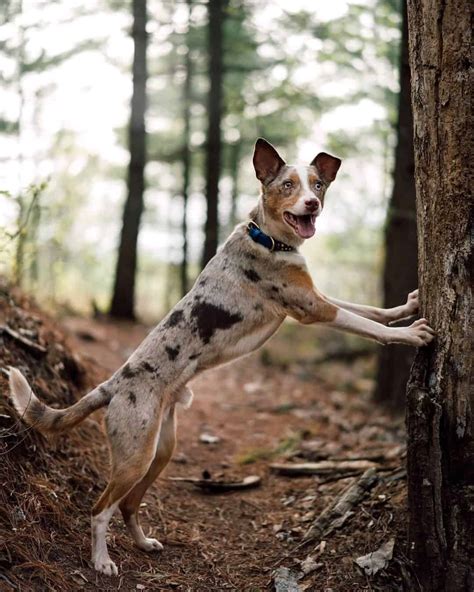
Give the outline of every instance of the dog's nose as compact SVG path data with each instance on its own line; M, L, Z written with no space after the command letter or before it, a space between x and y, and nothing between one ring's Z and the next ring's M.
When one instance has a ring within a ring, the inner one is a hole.
M318 200L314 199L310 199L305 201L305 205L307 210L311 212L312 212L316 211L319 207L319 203Z

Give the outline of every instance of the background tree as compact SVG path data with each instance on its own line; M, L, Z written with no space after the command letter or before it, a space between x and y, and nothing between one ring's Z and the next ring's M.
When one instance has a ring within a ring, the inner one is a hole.
M433 345L418 352L412 369L408 390L407 426L408 432L408 488L410 523L410 545L416 565L417 577L424 591L469 591L473 586L472 559L474 555L472 520L474 473L474 446L472 426L472 373L472 188L470 174L472 154L472 136L467 133L472 122L471 27L471 3L465 0L437 4L428 0L408 0L408 6L417 201L421 311L438 333Z
M410 84L410 67L408 61L408 28L406 4L402 2L403 15L400 54L400 92L398 100L397 144L395 154L394 181L392 194L388 208L385 229L385 260L383 274L383 290L384 306L388 308L396 306L405 300L408 293L416 288L418 283L417 272L416 202L415 195L413 136L413 121L411 107ZM406 386L411 365L414 356L412 348L397 343L380 349L378 357L377 380L374 399L396 410L403 410L405 406Z
M188 33L186 37L187 45L184 62L184 73L183 96L182 100L183 104L183 135L182 158L182 172L183 182L182 195L183 201L182 224L182 236L183 244L180 276L181 290L181 295L184 296L188 290L188 243L187 212L189 193L191 170L191 147L190 143L191 123L191 108L192 98L191 94L192 74L192 65L190 39L189 30L192 25L191 20L192 0L187 0L188 14Z
M208 7L209 18L208 31L209 77L210 82L208 100L208 127L206 143L205 169L206 187L206 203L207 207L205 229L205 235L201 266L204 267L216 252L218 244L218 231L219 227L218 214L219 183L221 166L221 130L223 83L223 32L225 11L227 2L223 0L208 0Z
M128 192L123 212L122 225L110 312L111 316L133 319L135 315L134 308L136 271L137 265L137 246L139 229L144 203L146 151L146 140L145 117L147 102L146 95L147 73L147 4L146 0L133 0L132 6L133 12L133 24L132 35L134 43L133 72L133 90L131 104L131 114L129 128L129 142L130 158L127 183Z

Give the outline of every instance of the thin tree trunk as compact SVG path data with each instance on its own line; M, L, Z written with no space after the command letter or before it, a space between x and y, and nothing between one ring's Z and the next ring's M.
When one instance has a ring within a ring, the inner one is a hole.
M182 259L180 269L180 279L181 295L184 296L188 290L188 240L187 217L187 206L188 202L191 167L190 135L191 123L191 96L192 64L188 34L188 46L185 59L185 77L183 91L183 120L184 124L183 139L182 164L183 168L183 186L182 190L183 198L182 231L183 240ZM191 26L191 10L192 0L187 0L188 10L188 32Z
M23 115L25 100L23 89L23 80L22 78L25 60L25 28L23 24L23 2L19 1L18 12L21 18L19 29L19 41L17 59L17 80L16 78L19 108L17 120L18 162L18 194L17 199L18 205L17 228L18 235L15 247L15 258L13 278L14 284L19 286L22 284L24 271L24 256L27 231L25 219L27 207L23 193L22 182L23 184L23 144L22 140L23 122Z
M209 56L209 71L210 85L208 99L208 126L205 163L207 215L205 226L205 240L202 258L202 266L203 268L216 252L218 244L218 191L221 163L221 129L222 103L223 63L223 32L225 0L208 0L209 21L208 32Z
M397 146L395 154L394 185L387 216L385 235L385 262L383 282L384 294L384 306L388 308L396 306L405 301L408 293L416 288L418 283L417 272L416 202L415 195L413 136L413 123L410 92L410 69L408 59L408 28L406 6L403 2L403 15L400 60L400 88L397 133ZM380 348L378 361L377 382L374 395L376 400L395 410L401 411L405 408L406 386L413 357L413 349L407 346L397 344Z
M232 182L231 205L229 220L231 229L233 229L237 222L237 205L239 189L238 182L241 147L241 141L239 140L231 146L231 176Z
M145 115L147 104L146 94L147 72L147 35L146 31L147 15L147 5L146 0L133 0L133 27L132 34L134 42L133 75L133 91L131 103L131 115L129 127L129 139L130 161L128 169L128 193L124 208L122 226L110 314L116 317L134 319L135 282L137 266L137 246L140 222L144 203L144 191L145 185L144 172L146 161L146 140Z
M473 387L471 377L472 352L472 198L469 167L472 156L472 135L469 131L471 122L472 78L470 74L471 46L471 3L466 0L436 2L432 0L408 0L416 175L420 281L422 312L438 333L434 346L418 351L412 370L407 395L409 534L418 579L425 591L466 591L474 589L474 538L472 515L474 504L474 445L472 427Z

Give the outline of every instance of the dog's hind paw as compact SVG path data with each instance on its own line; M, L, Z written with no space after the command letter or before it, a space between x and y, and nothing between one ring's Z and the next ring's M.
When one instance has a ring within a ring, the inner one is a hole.
M94 566L95 570L108 576L118 575L118 569L115 563L109 558L105 559L96 560Z
M147 552L150 552L159 551L163 550L163 546L157 539L151 538L144 538L137 546L141 549Z

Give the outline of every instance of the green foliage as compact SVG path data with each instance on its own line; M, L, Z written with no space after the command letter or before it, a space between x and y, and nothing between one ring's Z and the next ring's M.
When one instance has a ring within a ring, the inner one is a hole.
M345 289L377 301L380 258L380 234L389 178L398 87L397 65L399 48L400 0L368 0L347 4L346 13L329 21L320 20L318 7L300 11L286 10L266 21L262 16L269 3L231 0L227 3L224 30L224 101L222 135L224 142L221 201L221 223L228 230L234 210L238 219L253 205L258 188L250 162L255 137L266 136L289 160L297 156L303 140L343 157L346 161L323 214L338 222L307 247L307 254L324 288L341 292L339 277L344 277ZM110 288L127 164L129 82L121 87L119 81L129 81L131 58L129 1L106 0L93 15L88 6L79 7L61 1L45 3L40 13L27 4L12 0L2 3L0 14L0 59L9 67L0 69L6 105L14 104L14 108L0 108L0 137L10 172L4 186L15 199L29 183L50 175L50 183L44 189L34 238L40 290L55 300L78 299L78 293L85 294L78 306L85 308L92 299L105 303ZM203 217L203 176L208 80L206 4L192 1L189 16L187 3L149 0L148 154L146 207L141 233L138 290L139 309L150 317L159 315L177 297L180 242L183 135L183 91L186 56L190 58L192 69L191 100L191 178L189 210L191 268L197 272ZM80 102L94 96L95 65L117 82L104 101L84 108L79 101L73 119L67 113L67 105L56 102L72 73L90 86L81 90ZM322 121L336 109L352 106L357 119L357 107L367 100L381 109L382 117L358 125L328 129L319 137ZM111 138L96 145L86 137L109 111L122 109ZM377 184L359 174L368 165L383 171ZM43 43L46 27L54 27L57 44ZM14 233L14 213L0 222ZM108 31L91 25L96 18L104 18ZM238 193L237 203L232 206L232 193Z

